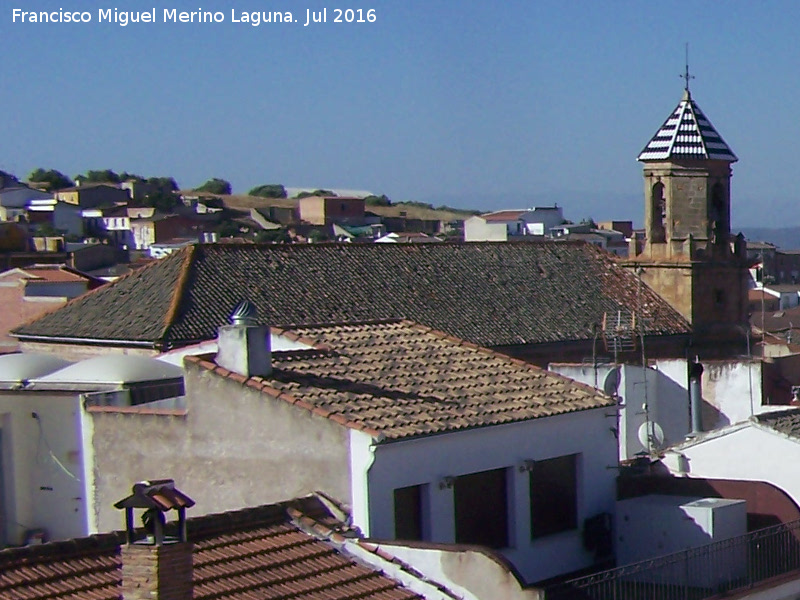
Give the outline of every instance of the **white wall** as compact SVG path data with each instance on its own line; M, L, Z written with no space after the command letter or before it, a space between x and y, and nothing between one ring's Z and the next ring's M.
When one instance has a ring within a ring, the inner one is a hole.
M3 430L2 439L4 500L6 521L9 525L6 541L13 544L22 543L25 530L45 527L51 539L64 539L88 534L80 407L77 395L19 394L0 392L0 412ZM36 412L38 419L31 417Z
M527 223L531 224L539 222L542 226L543 233L549 232L550 229L564 222L562 207L555 207L553 208L535 208L522 216L522 219Z
M620 383L616 392L620 399L618 428L619 434L619 460L629 460L644 451L655 451L663 447L682 441L690 430L690 424L687 389L675 381L681 370L686 374L686 361L672 361L665 372L655 368L644 369L630 365L620 365ZM615 368L613 364L599 365L595 368L590 365L552 363L548 369L575 380L601 389L608 374ZM655 441L651 447L644 446L639 438L639 430L646 422L657 423L664 436L664 442L659 448ZM608 423L608 427L617 426L611 418Z
M613 421L614 408L590 410L518 423L467 430L455 433L381 444L366 449L362 439L351 437L351 474L355 488L367 470L368 496L354 494L354 521L368 536L391 539L394 535L393 489L414 485L427 485L430 530L427 541L447 543L455 542L454 501L453 488L440 489L439 482L446 476L457 476L500 468L508 468L510 548L501 550L528 582L535 581L590 566L594 557L583 549L580 529L584 519L605 512L613 514L616 496L615 483L617 472L616 441L610 428ZM531 540L529 489L529 474L518 469L524 460L540 460L580 453L578 464L578 519L579 529ZM358 503L368 504L368 520Z
M505 223L488 223L482 218L478 216L474 216L464 221L464 239L466 242L489 241L507 241L507 229Z
M747 420L752 416L771 409L762 406L763 400L761 392L762 371L760 361L726 361L704 362L704 372L702 377L703 413L703 430L711 430Z
M708 434L700 441L679 446L665 456L664 463L674 473L683 474L683 469L691 477L733 479L770 482L790 495L796 503L800 503L800 442L779 433L770 431L752 423L744 423L719 432Z
M621 381L618 391L621 401L619 426L620 430L620 459L626 461L645 449L639 439L638 430L646 420L657 423L664 434L664 447L681 442L691 431L691 418L687 361L682 359L658 359L647 370L646 383L641 366L621 365ZM702 410L703 431L709 431L747 420L750 416L776 409L762 404L762 363L757 360L742 359L729 361L708 361L703 363L702 390L703 401ZM601 387L606 375L614 365L598 365L597 371L590 365L559 364L554 362L549 369L581 382Z
M434 545L416 544L412 547L403 545L402 542L381 541L376 543L379 548L400 561L400 565L412 565L414 570L422 574L426 580L442 585L462 600L540 600L543 596L539 588L524 588L513 572L490 551L483 551L479 549L448 548ZM359 548L359 541L348 541L346 548L359 558L369 561L371 557ZM387 565L371 563L375 566L381 568L393 578L400 579L402 572L393 562ZM424 593L425 590L418 590L404 581L405 585L417 593ZM441 595L451 600L451 595Z

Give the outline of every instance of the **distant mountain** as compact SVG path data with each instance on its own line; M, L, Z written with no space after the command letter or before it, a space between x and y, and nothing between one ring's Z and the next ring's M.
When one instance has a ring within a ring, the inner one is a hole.
M775 245L784 250L793 250L800 249L800 226L796 227L780 228L768 228L750 227L742 228L741 231L748 241L753 241L768 242ZM739 231L735 228L733 228L734 233Z

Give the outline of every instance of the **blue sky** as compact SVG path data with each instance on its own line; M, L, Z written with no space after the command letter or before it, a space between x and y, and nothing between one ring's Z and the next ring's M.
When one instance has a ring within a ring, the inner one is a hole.
M572 220L626 218L641 223L643 210L641 168L635 157L681 98L685 43L689 42L693 97L741 160L733 168L733 225L798 225L795 157L800 124L795 111L800 83L800 47L795 41L800 2L590 2L451 0L390 0L343 4L313 0L235 0L225 3L172 1L156 8L159 22L164 8L223 11L225 24L166 23L120 25L96 22L98 9L114 7L99 0L32 0L16 5L26 10L90 10L94 21L84 24L12 24L12 3L0 9L4 80L0 97L4 143L0 168L24 176L35 167L56 168L71 176L89 169L125 170L146 175L172 175L187 189L215 176L230 180L237 193L259 184L368 189L396 200L415 200L489 210L557 202ZM292 10L298 24L231 24L231 6L237 11ZM334 7L375 8L376 23L330 23ZM306 11L328 7L328 23L303 27ZM118 11L151 10L153 3L120 0Z

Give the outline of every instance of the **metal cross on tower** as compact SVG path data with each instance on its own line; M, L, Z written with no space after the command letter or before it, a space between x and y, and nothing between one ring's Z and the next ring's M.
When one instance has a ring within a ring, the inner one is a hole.
M684 74L678 76L685 80L685 90L688 94L689 90L689 83L690 79L694 79L696 77L690 74L689 70L688 59L688 42L685 45L685 70Z

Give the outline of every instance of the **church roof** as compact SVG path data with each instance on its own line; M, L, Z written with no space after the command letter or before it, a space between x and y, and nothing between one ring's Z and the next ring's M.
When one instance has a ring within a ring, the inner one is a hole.
M691 159L709 159L736 162L738 159L692 98L687 89L680 103L648 143L638 157L638 161L656 161L676 158Z

